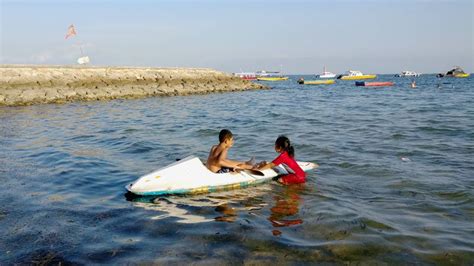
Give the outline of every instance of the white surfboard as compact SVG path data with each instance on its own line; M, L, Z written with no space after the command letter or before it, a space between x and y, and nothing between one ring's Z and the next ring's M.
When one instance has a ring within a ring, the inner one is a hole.
M126 186L127 190L135 194L144 196L149 195L182 194L187 194L206 193L223 190L232 189L236 189L269 181L273 178L287 173L282 167L260 171L250 170L244 170L236 172L216 174L208 170L198 158L194 156L190 156L181 160L143 176ZM319 165L309 162L297 162L304 171L308 171L317 167Z

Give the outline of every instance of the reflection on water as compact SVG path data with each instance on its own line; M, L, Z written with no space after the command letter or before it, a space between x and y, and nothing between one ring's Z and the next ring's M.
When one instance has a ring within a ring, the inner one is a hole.
M285 227L304 223L302 219L297 217L299 210L299 206L302 200L299 193L305 189L305 184L296 184L287 187L282 194L273 196L274 202L274 206L270 208L271 214L268 219L274 227ZM280 236L281 232L277 230L274 230L275 235L275 231ZM293 219L290 218L293 217Z
M233 222L235 221L237 217L237 213L236 209L231 206L230 206L228 204L224 204L217 206L215 209L215 210L223 215L215 217L215 221L224 222Z
M272 195L271 191L267 188L247 188L247 191L230 191L218 192L211 195L178 196L158 197L143 197L135 196L129 193L126 194L127 199L133 202L135 207L139 207L147 210L156 212L156 215L150 215L149 218L153 220L160 220L171 217L176 219L176 223L201 223L214 221L231 223L238 221L240 216L244 213L250 214L269 207L269 215L267 219L273 227L287 227L302 224L303 220L298 214L300 206L303 200L300 194L307 190L306 184L297 184L288 186L279 186L280 190L278 194ZM281 231L275 229L271 231L275 235L282 235ZM196 210L201 208L201 212ZM270 203L267 199L271 199Z
M473 178L474 78L449 80L450 86L436 87L436 79L427 75L417 79L417 89L410 89L410 81L383 75L378 80L396 82L395 86L388 88L360 88L343 81L328 87L311 87L295 84L296 79L271 84L273 90L176 97L0 108L0 204L0 264L179 264L193 263L228 264L428 264L472 265L474 261L474 182ZM319 163L318 170L309 172L304 186L283 186L273 182L240 190L190 196L171 196L154 198L125 196L124 186L144 174L189 155L205 158L222 128L229 128L235 133L236 141L228 156L242 161L256 155L257 161L274 159L273 142L279 134L287 134L295 146L297 159Z
M130 193L125 194L126 199L134 203L134 206L158 212L159 214L150 216L151 219L156 220L171 217L178 218L176 221L180 223L198 223L214 221L223 222L235 222L239 213L245 212L258 211L269 204L264 203L264 198L270 191L269 185L264 185L257 188L251 187L244 190L239 190L223 191L210 194L202 194L187 196L173 196L161 197L145 196L147 197L136 196ZM199 208L202 212L196 212ZM203 215L197 215L199 213Z

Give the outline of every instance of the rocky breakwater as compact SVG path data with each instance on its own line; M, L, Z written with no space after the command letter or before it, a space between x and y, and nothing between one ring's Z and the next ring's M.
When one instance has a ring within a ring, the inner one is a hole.
M265 89L265 86L240 79L225 73L205 68L152 68L118 67L96 67L32 66L0 66L0 106L11 106L47 103L59 103L83 100L107 100L112 99L139 98L151 96L164 96L198 94L259 89Z

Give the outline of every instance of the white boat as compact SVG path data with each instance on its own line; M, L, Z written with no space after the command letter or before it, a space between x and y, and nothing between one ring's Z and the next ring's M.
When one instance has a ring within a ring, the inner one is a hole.
M241 188L262 183L269 181L273 178L288 173L283 167L278 167L261 171L251 170L243 170L238 172L224 173L219 174L211 172L196 156L190 156L139 178L132 183L127 185L126 189L135 194L144 196L153 195L182 194L190 194L207 193L216 191ZM297 162L304 171L308 171L319 166L310 162Z
M396 77L416 77L420 76L420 74L412 71L402 71L401 74L397 74Z
M318 78L325 79L329 79L337 77L335 76L337 75L331 72L327 71L326 72L326 67L324 67L323 70L322 74L317 75Z

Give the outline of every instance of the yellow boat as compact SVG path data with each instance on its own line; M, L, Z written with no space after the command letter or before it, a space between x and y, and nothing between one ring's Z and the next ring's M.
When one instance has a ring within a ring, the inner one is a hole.
M445 74L437 74L437 77L449 77L462 78L466 78L470 76L470 74L465 72L464 71L461 67L457 66L456 66L451 70L449 71Z
M311 80L305 81L302 83L300 84L309 85L325 85L334 84L335 82L335 80L330 79L328 80Z
M459 78L466 78L470 76L470 74L468 73L461 73L457 74L454 74L454 77Z
M287 80L290 78L286 77L257 77L257 80L262 81L282 81Z
M372 74L366 75L362 74L360 71L356 71L350 70L345 74L340 76L338 79L345 80L354 80L369 79L373 79L377 77L377 76Z

